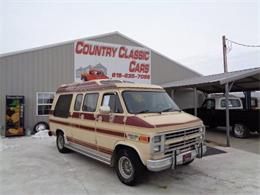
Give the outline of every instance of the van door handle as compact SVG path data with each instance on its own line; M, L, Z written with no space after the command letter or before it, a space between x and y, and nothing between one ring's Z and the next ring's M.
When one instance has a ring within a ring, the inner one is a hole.
M113 122L115 117L115 115L114 114L110 114L109 117L109 122Z
M97 121L102 121L102 115L98 115L95 117L95 121L96 121L99 122Z

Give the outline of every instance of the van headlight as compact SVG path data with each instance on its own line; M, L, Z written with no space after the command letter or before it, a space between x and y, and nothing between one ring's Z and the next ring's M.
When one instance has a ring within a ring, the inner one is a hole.
M205 126L201 126L203 127L200 127L200 134L201 132L200 138L199 136L200 141L204 141L205 137Z
M153 138L152 144L153 144L152 148L151 148L153 153L155 153L162 152L163 148L163 143L164 145L163 141L164 141L163 135L155 135Z
M154 136L154 140L153 138L154 143L158 143L161 142L161 136Z
M157 145L153 147L153 152L155 153L160 152L161 148L161 146L159 145Z
M201 133L205 134L205 126L203 126L199 128Z

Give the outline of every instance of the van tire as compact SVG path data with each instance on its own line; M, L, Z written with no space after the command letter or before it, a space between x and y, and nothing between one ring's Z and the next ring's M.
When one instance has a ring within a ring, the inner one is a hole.
M125 184L129 186L133 186L136 185L139 180L141 175L144 170L144 166L141 161L138 155L135 151L128 149L122 149L120 150L119 150L116 157L115 170L120 181Z
M57 148L60 153L68 153L69 151L69 149L65 147L65 141L63 133L59 132L57 135L56 140L56 144Z

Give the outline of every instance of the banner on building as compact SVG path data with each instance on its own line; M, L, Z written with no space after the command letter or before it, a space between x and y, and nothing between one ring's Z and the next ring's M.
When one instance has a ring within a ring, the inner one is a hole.
M109 78L124 80L139 83L151 83L151 51L147 49L140 47L136 47L123 45L113 44L104 43L85 40L79 40L74 43L74 77L75 81L86 80Z

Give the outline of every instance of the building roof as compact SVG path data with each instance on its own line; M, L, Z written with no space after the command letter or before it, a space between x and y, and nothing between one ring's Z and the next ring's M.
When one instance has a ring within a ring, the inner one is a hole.
M63 45L67 44L71 44L75 42L75 41L84 40L93 40L105 37L107 37L115 35L119 36L132 42L140 47L142 47L150 50L154 53L165 58L179 66L194 73L198 75L202 75L202 74L185 66L178 62L168 57L149 47L117 31L114 32L106 33L94 36L85 37L77 39L75 39L58 43L51 44L39 47L32 48L18 51L0 54L0 58L14 55L29 52L44 49L54 47Z
M247 69L236 71L224 73L205 76L194 77L194 78L177 81L168 83L161 84L162 87L167 88L171 88L175 89L180 88L196 88L201 91L209 93L225 92L225 88L224 84L233 82L233 87L232 85L231 91L251 91L260 90L260 67L256 67L258 68Z

